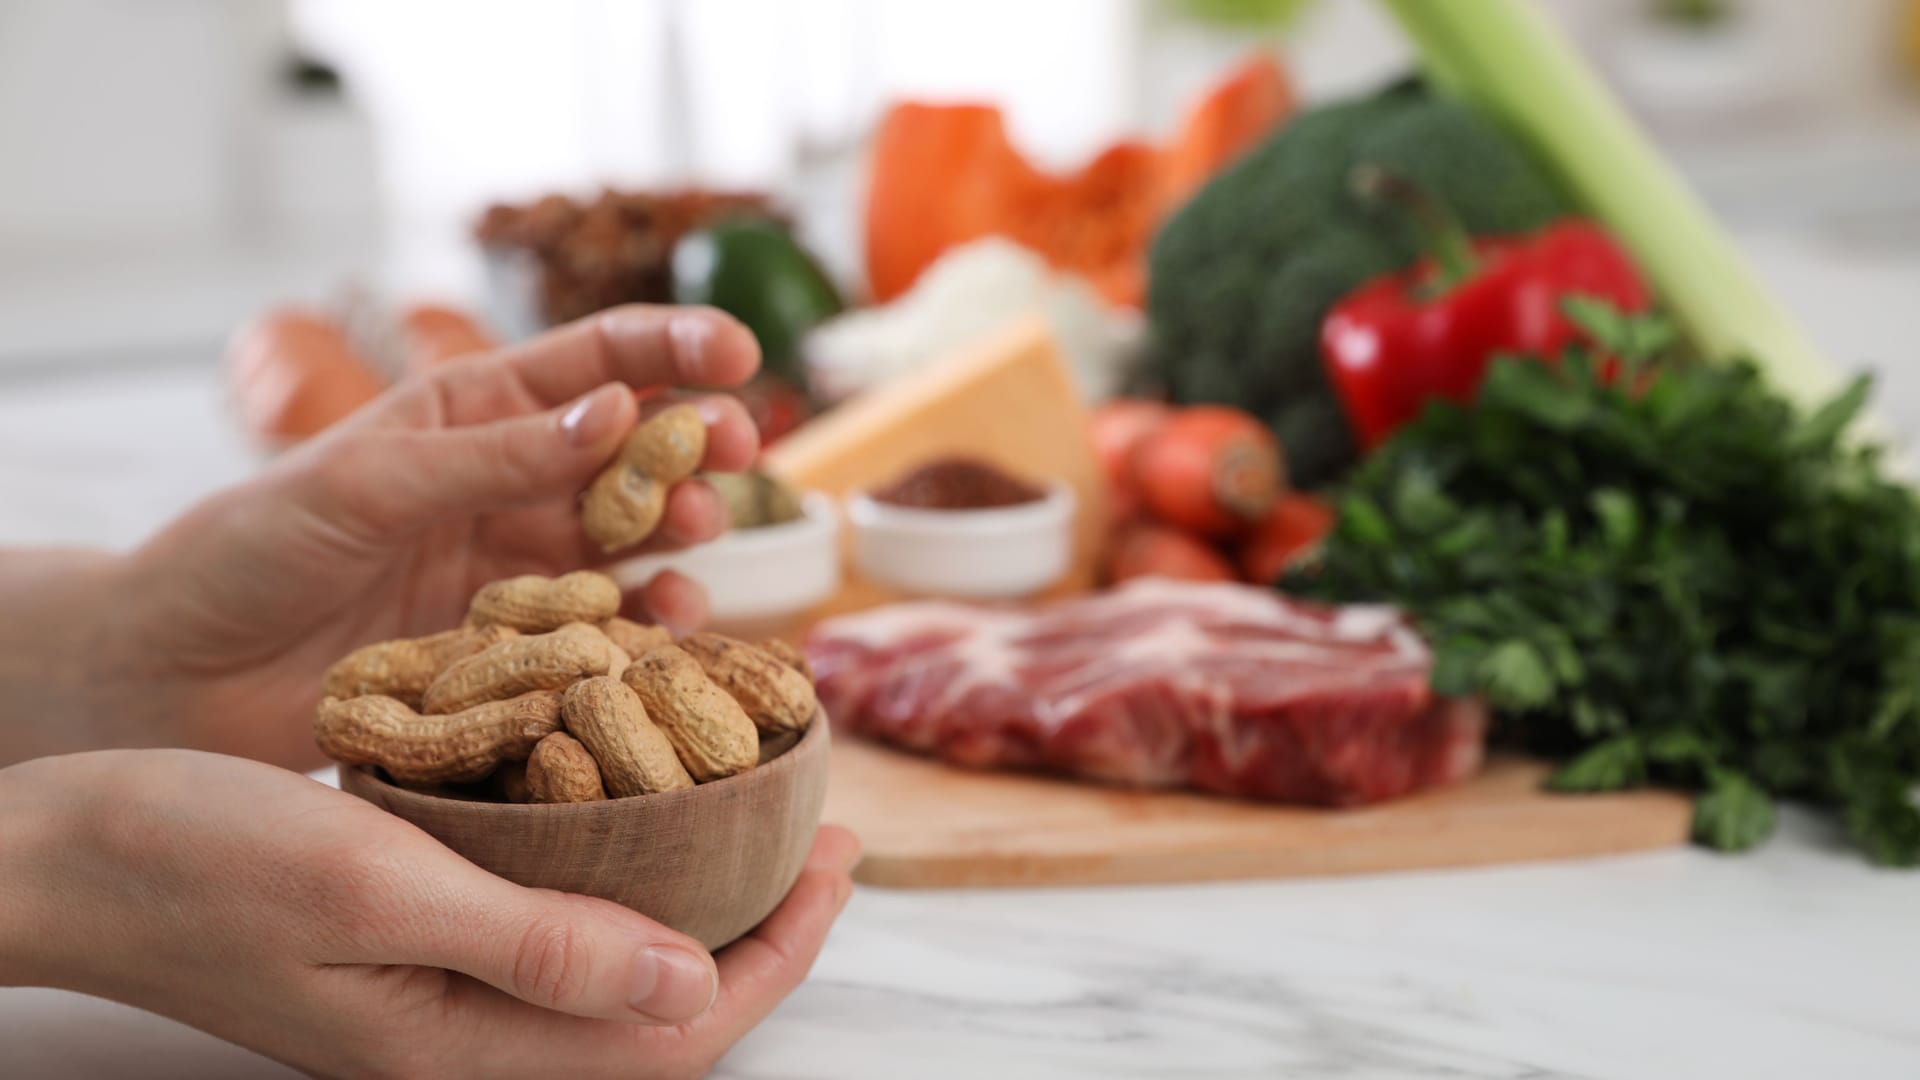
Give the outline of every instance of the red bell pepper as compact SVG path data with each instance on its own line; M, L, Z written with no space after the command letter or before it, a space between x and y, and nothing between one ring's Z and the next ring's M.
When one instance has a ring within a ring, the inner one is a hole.
M1376 447L1417 415L1431 397L1470 403L1491 360L1500 353L1553 358L1582 335L1560 309L1563 299L1577 294L1608 301L1625 313L1644 311L1651 296L1629 257L1603 229L1585 219L1569 218L1522 237L1471 238L1445 208L1403 180L1378 171L1356 178L1363 189L1404 205L1426 237L1429 254L1412 267L1369 280L1334 306L1323 323L1320 348L1330 379L1363 450Z

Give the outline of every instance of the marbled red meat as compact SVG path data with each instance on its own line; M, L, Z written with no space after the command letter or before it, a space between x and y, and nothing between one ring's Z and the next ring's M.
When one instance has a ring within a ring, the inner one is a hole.
M1185 787L1268 800L1326 805L1366 804L1461 779L1479 767L1484 747L1485 713L1476 703L1439 697L1430 690L1431 655L1399 613L1384 607L1311 605L1253 586L1146 579L1103 593L1024 612L947 603L902 604L822 622L805 643L824 704L838 728L964 765L1061 772L1128 786Z

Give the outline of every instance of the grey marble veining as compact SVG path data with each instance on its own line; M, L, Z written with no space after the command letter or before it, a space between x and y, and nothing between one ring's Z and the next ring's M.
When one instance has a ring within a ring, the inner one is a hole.
M1910 880L1849 865L1850 855L1819 850L1820 830L1797 816L1780 848L1742 862L1686 851L1608 860L1456 873L1192 887L963 894L862 891L806 987L728 1059L719 1075L745 1080L861 1076L976 1077L989 1061L992 1076L1494 1078L1920 1076L1920 1021L1911 1010L1920 937L1903 911L1920 893ZM1716 929L1713 913L1796 864L1821 867L1845 888L1808 888L1783 905L1808 918L1837 901L1852 919L1760 925L1737 910Z

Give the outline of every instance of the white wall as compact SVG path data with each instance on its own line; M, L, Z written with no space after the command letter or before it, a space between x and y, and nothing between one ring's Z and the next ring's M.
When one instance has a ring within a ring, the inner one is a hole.
M1150 0L64 0L0 0L0 364L13 352L53 353L159 336L206 341L260 296L320 296L355 273L387 286L474 295L479 281L467 227L486 201L598 184L779 184L800 172L830 241L848 249L857 231L858 138L883 102L895 96L995 100L1006 106L1015 138L1039 161L1068 167L1122 133L1163 131L1248 40L1166 25ZM1828 104L1859 98L1883 82L1895 0L1743 0L1762 38L1764 82ZM1911 173L1878 166L1883 127L1861 125L1848 143L1809 153L1816 136L1833 143L1845 125L1821 121L1749 155L1774 174L1799 161L1821 176L1752 186L1742 157L1716 167L1711 138L1734 128L1710 123L1675 139L1674 151L1709 173L1727 204L1754 208L1873 205ZM1286 52L1297 81L1313 97L1364 87L1405 67L1410 53L1376 0L1317 0ZM373 125L369 135L352 114L291 111L271 97L267 75L286 34L299 32L342 64ZM1544 0L1609 64L1622 21L1642 0ZM330 249L319 262L303 253L311 243ZM1831 178L1878 186L1864 194Z
M276 5L225 0L8 0L0 5L0 243L71 244L89 239L225 230L249 201L240 168L251 105L248 93L261 78L259 38L272 29Z

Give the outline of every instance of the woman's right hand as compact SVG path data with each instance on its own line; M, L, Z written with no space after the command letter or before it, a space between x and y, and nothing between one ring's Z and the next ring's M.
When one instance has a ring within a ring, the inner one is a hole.
M693 941L611 901L519 887L482 871L399 818L296 773L246 760L191 751L144 750L43 757L0 773L0 984L54 986L102 996L161 1013L310 1072L331 1075L522 1077L536 1075L698 1077L801 982L849 895L858 845L843 829L823 828L802 875L780 908L751 935L712 958Z

